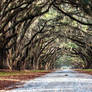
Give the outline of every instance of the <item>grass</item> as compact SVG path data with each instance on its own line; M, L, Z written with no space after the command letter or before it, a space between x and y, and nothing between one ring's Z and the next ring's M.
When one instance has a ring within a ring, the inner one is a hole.
M8 71L10 72L6 71L2 71L0 72L0 76L8 76L19 75L26 74L37 73L50 72L46 70L29 70L25 71L21 70L23 71Z
M11 72L7 73L9 72L0 72L0 76L7 76L12 75L16 75L16 73L11 73L13 72L9 73Z
M76 70L83 71L92 72L92 69L74 69Z

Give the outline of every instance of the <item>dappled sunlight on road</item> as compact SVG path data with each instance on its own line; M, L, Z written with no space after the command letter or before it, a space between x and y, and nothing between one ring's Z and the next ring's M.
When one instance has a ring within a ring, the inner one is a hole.
M76 73L78 72L71 70L68 69L64 70L59 70L53 73L50 73L44 76L37 78L33 80L31 80L25 83L23 87L19 88L9 91L7 92L92 92L92 76L90 75L85 74L81 73Z

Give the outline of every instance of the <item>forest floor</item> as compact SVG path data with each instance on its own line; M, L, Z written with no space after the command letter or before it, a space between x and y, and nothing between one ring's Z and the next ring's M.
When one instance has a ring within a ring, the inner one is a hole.
M15 88L22 86L25 82L31 79L33 79L37 77L39 77L48 73L53 72L50 70L35 70L27 71L29 70L23 71L16 71L4 70L0 70L0 90L7 90Z
M77 71L81 73L84 73L92 75L92 69L75 69L75 71Z

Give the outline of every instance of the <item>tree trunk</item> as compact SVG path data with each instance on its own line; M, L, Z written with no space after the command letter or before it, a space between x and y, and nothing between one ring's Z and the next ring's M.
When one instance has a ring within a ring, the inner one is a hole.
M7 68L6 63L6 53L5 52L1 47L0 52L0 69L2 69Z

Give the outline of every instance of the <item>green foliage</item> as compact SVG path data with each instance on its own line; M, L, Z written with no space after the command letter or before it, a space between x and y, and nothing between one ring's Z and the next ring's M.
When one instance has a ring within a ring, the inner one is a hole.
M42 18L47 20L52 19L53 19L58 15L57 11L56 11L52 8L49 10L50 11L45 14L44 15Z
M78 46L74 43L70 42L66 44L66 47L71 48L78 48Z
M76 70L88 72L92 72L92 69L76 69Z
M24 75L30 73L38 73L45 72L49 72L46 70L31 70L29 71L17 71L5 72L0 72L0 76L9 76L20 75Z

